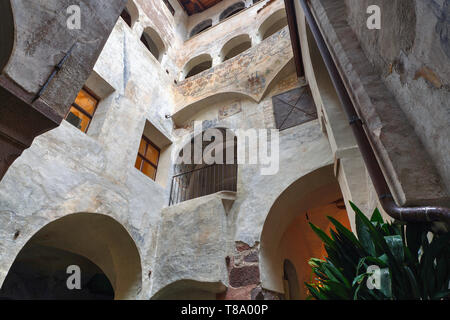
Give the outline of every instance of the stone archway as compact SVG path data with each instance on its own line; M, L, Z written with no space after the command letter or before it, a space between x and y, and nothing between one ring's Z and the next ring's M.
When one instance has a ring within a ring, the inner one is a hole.
M339 185L335 178L332 165L314 171L292 183L274 202L266 219L261 236L260 255L261 284L264 289L284 294L285 288L284 281L285 275L284 264L285 260L290 260L297 273L299 293L295 298L304 299L307 295L306 289L303 283L311 281L311 270L307 262L311 257L322 258L325 253L322 243L309 226L310 222L325 230L329 229L331 225L326 216L332 216L348 227L350 226Z
M54 221L41 228L26 244L19 253L10 269L2 287L0 294L3 298L22 299L45 299L95 298L95 294L103 293L96 298L135 299L140 292L142 279L141 261L138 250L132 238L123 226L112 218L106 215L90 213L78 213L69 215ZM66 273L68 265L76 265L80 267L82 284L87 286L102 287L102 289L84 291L79 295L66 293L66 279L71 275ZM53 293L48 290L41 291L33 285L57 288ZM46 279L35 279L42 276ZM60 280L63 283L53 283ZM110 283L111 290L107 290Z

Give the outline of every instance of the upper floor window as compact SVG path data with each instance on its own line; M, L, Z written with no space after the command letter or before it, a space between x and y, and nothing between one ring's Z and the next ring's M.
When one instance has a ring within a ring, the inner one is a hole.
M212 57L208 54L202 54L192 59L185 65L184 70L184 77L185 79L191 77L211 68L212 66Z
M149 177L153 180L155 180L160 156L160 149L154 144L146 137L142 136L138 153L135 165L136 168Z
M243 2L239 2L232 5L223 11L219 17L219 21L221 21L245 9L245 3Z
M88 129L95 112L97 108L99 100L89 89L83 88L78 94L76 100L72 105L66 117L66 121L67 121L82 131L86 133Z
M131 29L138 18L139 16L139 12L136 6L133 1L134 0L129 0L126 6L122 12L120 16L126 23Z
M250 38L249 35L245 34L244 35L240 35L233 38L226 43L223 47L221 51L221 57L222 61L225 61L234 57L242 53L250 48L251 48L252 43Z
M288 24L285 10L284 8L275 12L264 21L261 25L258 31L259 36L261 40L264 40L282 29Z
M192 37L197 34L198 34L203 31L211 27L212 25L212 20L210 19L203 21L198 24L191 30L190 37Z
M175 10L168 0L163 0L164 3L171 13L173 15L175 15Z
M155 58L159 61L161 61L161 59L164 53L165 49L164 43L155 30L149 27L147 27L144 31L141 37L141 41Z

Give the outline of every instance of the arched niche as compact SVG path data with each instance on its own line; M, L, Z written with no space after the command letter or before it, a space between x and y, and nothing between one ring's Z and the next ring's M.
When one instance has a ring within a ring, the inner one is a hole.
M49 297L42 296L40 291L33 287L33 279L39 275L37 268L43 275L48 277L47 282L52 282L56 279L62 282L56 284L59 291L53 294L52 299L76 297L68 295L62 297L64 291L67 287L66 280L70 275L60 276L65 274L69 265L76 265L80 267L82 281L82 285L104 287L109 281L114 293L114 299L136 299L141 289L142 275L140 255L134 242L127 230L117 221L106 215L90 213L79 213L69 215L54 221L41 228L25 245L18 254L3 284L0 293L4 298L8 298L8 293L14 299L21 299L20 293L15 295L15 288L25 288L25 292L31 294L33 299L41 299ZM85 277L98 275L93 284L90 278ZM37 282L42 285L42 279Z
M258 30L259 39L264 40L277 32L286 26L287 26L287 19L286 12L284 8L278 10L269 16L260 26Z
M273 204L266 218L261 236L260 253L260 260L261 280L263 288L284 294L285 288L284 280L285 276L284 263L286 259L290 260L296 271L298 279L299 296L296 298L305 299L308 295L304 283L312 280L310 267L307 263L311 257L322 258L326 255L322 243L309 226L309 221L324 230L328 230L331 225L326 216L331 216L337 219L345 226L350 227L349 221L339 185L334 175L333 166L329 165L316 170L298 179L283 191Z
M219 17L219 21L221 21L245 9L245 3L243 2L238 2L228 7L221 13Z
M185 79L193 76L211 68L212 66L212 57L208 54L202 54L200 55L195 57L190 60L186 64L183 70L183 78Z
M126 7L124 9L121 14L122 19L123 19L130 28L134 28L133 27L135 23L139 18L139 11L136 5L133 0L128 0Z
M220 58L221 56L221 61L225 61L234 57L251 48L252 44L251 38L248 34L244 34L235 37L226 42L221 51Z
M286 259L283 264L284 278L285 298L288 300L298 300L300 299L300 295L299 282L297 272L294 264L288 259Z
M189 37L190 38L196 35L211 27L212 25L212 20L210 19L206 19L208 20L205 20L196 25L191 31Z
M8 62L14 47L15 36L14 34L15 30L13 14L10 0L4 0L0 2L0 17L1 21L0 28L0 37L1 41L0 52L0 74Z
M161 62L163 56L166 50L165 44L159 35L154 29L150 27L146 27L143 32L141 37L141 41L150 52L157 60Z

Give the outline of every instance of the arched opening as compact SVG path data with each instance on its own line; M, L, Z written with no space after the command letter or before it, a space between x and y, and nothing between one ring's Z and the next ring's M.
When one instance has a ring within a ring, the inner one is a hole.
M149 27L146 27L141 37L141 41L154 57L159 61L161 61L162 57L165 52L165 47L164 43L158 34L155 30Z
M192 59L185 65L184 70L184 77L185 79L191 77L211 68L212 66L212 59L210 55L208 54L202 54Z
M152 300L216 300L217 294L222 292L227 288L221 283L212 283L202 282L191 280L180 280L166 286L153 295Z
M260 265L262 286L266 289L282 293L291 299L304 299L309 295L303 282L313 282L314 278L308 262L310 258L324 258L326 253L321 241L311 229L308 223L312 223L324 230L330 230L331 224L326 217L331 216L339 221L345 226L350 227L350 225L339 185L334 176L333 166L327 166L314 171L291 184L275 201L266 219L261 237ZM286 264L287 259L290 263Z
M212 20L210 19L203 21L198 24L192 29L190 33L190 37L192 37L197 34L198 34L211 27L212 25Z
M19 253L11 267L0 291L0 298L5 299L84 299L135 299L140 291L142 273L139 252L132 238L122 225L110 217L105 215L89 213L79 213L69 215L50 223L37 232L26 244ZM73 289L68 287L67 283L76 284L78 275L80 286ZM72 266L79 267L79 272L67 269Z
M221 13L219 17L219 21L221 21L245 9L245 3L243 2L239 2L232 5L227 8Z
M284 8L275 12L266 19L261 25L258 31L259 36L261 40L264 40L277 32L283 28L288 24L285 10Z
M252 44L250 36L246 34L242 35L240 35L233 38L226 43L223 47L221 51L221 60L224 61L228 60L251 48Z
M286 300L299 300L300 298L300 294L299 283L298 279L297 272L293 263L288 259L287 258L284 262L283 271L284 269L284 282L285 296Z
M190 142L184 146L178 155L180 160L175 166L171 189L170 204L171 205L223 191L237 192L237 139L232 131L221 128L210 128L192 138ZM211 161L204 158L207 154L211 156Z
M0 1L0 17L2 22L0 25L0 37L2 41L0 48L0 71L1 73L8 62L12 52L14 45L14 21L13 14L10 1Z
M138 19L139 17L139 13L138 9L133 0L128 0L126 7L124 9L121 14L122 19L123 19L130 28L133 28L134 24Z

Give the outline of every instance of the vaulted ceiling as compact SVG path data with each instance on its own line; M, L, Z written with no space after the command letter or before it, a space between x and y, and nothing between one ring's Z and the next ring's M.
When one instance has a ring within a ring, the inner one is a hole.
M193 14L201 12L213 6L222 1L223 0L178 0L181 5L187 13L189 15L193 15Z

